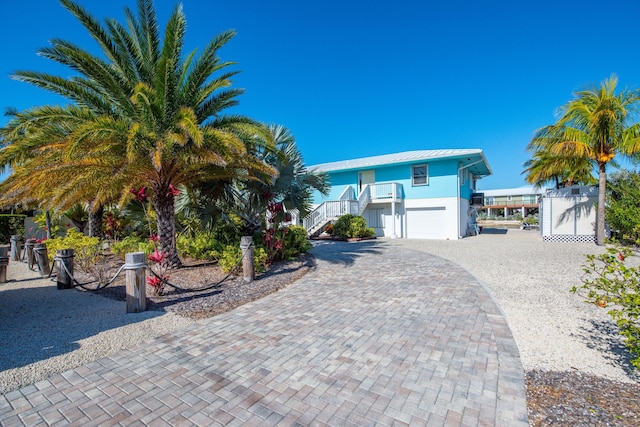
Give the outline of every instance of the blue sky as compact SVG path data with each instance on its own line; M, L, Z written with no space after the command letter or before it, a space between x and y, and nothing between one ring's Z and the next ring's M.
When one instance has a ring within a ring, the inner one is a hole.
M203 46L221 30L234 29L239 33L220 51L222 60L237 62L235 86L246 89L239 106L229 112L247 115L261 121L286 125L294 134L308 165L319 163L410 150L452 148L483 148L494 174L479 181L480 190L523 186L522 165L529 157L525 148L535 130L554 121L556 109L572 98L572 92L590 84L596 84L615 72L622 88L640 86L640 39L635 21L640 14L640 4L637 0L499 1L338 1L260 0L246 1L182 0L188 23L186 51ZM35 87L9 79L12 72L19 69L45 71L66 76L71 72L35 55L38 48L47 46L50 38L68 39L86 48L97 49L79 23L55 0L0 1L0 58L0 109L15 107L19 109L65 101ZM135 0L79 1L99 19L109 17L122 18L125 4L135 9ZM155 0L162 28L177 2Z

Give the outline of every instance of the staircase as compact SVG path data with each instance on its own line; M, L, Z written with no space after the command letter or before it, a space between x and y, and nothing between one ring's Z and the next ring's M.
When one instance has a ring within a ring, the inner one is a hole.
M393 183L385 184L367 184L355 200L355 192L351 186L347 187L338 201L327 201L321 204L305 218L303 220L303 224L307 231L309 237L315 237L323 231L325 225L336 220L340 216L348 214L358 215L362 215L367 206L373 202L397 202L397 195L401 194L401 184Z

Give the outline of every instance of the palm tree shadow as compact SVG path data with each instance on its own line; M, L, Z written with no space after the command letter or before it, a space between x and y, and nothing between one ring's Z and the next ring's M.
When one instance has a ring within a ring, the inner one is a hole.
M314 247L310 253L319 260L325 261L334 264L353 265L358 258L366 254L382 254L381 248L386 244L376 240L366 240L354 242L337 241L329 240L320 240L313 243Z
M576 335L579 338L590 348L598 351L612 365L622 369L629 378L635 381L640 381L640 373L635 369L631 363L632 355L626 347L623 339L619 333L618 327L610 321L606 321L591 319L588 321L591 327L581 327L581 333Z
M149 312L133 314L127 314L124 305L115 301L109 302L97 300L97 295L82 294L74 290L58 290L54 284L50 286L25 287L18 289L2 290L2 298L4 307L0 312L0 371L21 367L44 360L69 353L81 347L81 341L106 331L146 320L162 314L157 312ZM100 315L96 315L95 306L100 301ZM74 301L73 306L69 305L68 300Z
M591 214L591 212L595 209L595 205L591 199L575 203L575 205L563 211L557 218L556 227L558 227L575 219L579 219L583 217L588 218ZM566 197L566 199L573 199L573 197Z

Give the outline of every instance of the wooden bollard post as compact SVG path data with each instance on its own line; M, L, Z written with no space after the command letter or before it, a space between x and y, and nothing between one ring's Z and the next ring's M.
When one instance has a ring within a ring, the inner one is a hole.
M47 277L50 273L50 269L48 256L46 244L42 243L36 243L33 249L34 255L41 277Z
M136 313L146 311L146 287L145 252L134 252L125 254L126 285L126 313Z
M7 270L9 262L9 253L10 245L0 245L0 283L7 283Z
M254 253L253 240L251 236L241 236L241 242L240 247L242 251L243 277L244 282L247 283L252 282L255 278L254 257Z
M10 239L11 243L11 260L15 261L19 261L20 260L20 256L22 245L22 237L19 235L12 235Z
M30 238L26 240L25 246L26 258L27 264L29 269L33 269L35 262L34 256L33 249L36 243L36 239L32 238Z
M74 249L63 249L56 251L55 259L57 276L56 274L57 288L58 290L69 289L73 288L73 265Z

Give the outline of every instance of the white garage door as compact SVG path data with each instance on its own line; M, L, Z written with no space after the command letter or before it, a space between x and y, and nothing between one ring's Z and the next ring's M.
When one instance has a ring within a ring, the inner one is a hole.
M435 207L431 208L421 208L407 209L407 237L415 239L444 239L447 237L446 232L446 211L445 207Z

